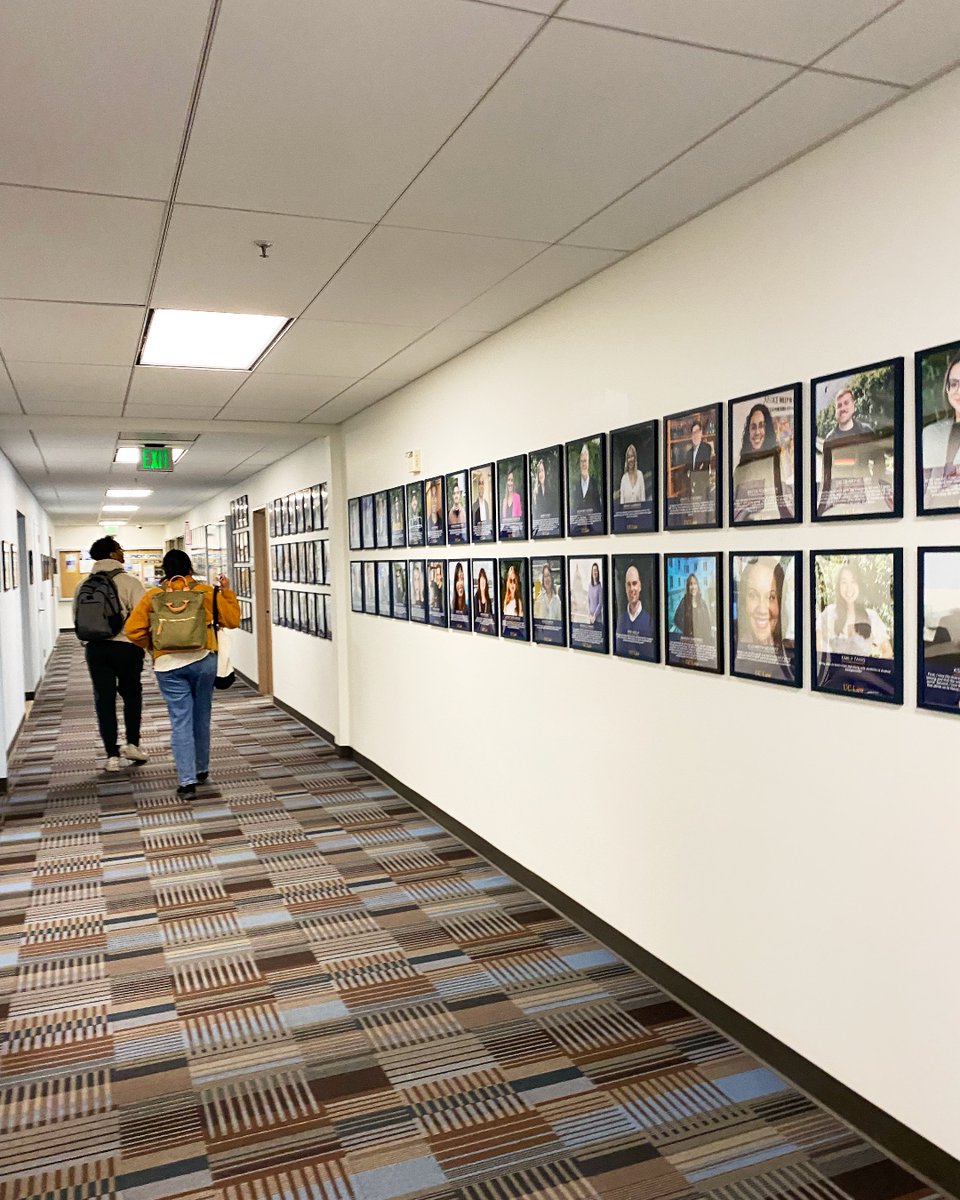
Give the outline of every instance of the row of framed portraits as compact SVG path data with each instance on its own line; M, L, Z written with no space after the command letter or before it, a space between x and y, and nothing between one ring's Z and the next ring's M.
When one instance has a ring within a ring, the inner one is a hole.
M271 546L271 579L276 582L285 582L326 586L331 583L329 561L329 542L325 539L321 540L286 543Z
M272 624L321 638L332 640L332 632L329 620L329 609L330 597L323 593L272 589Z
M55 557L47 555L41 555L41 578L43 582L52 581L53 577L57 572L56 561Z
M237 498L230 503L230 510L231 527L235 530L249 527L249 503L247 494ZM249 561L245 559L241 561Z
M253 634L253 611L252 600L237 595L240 609L240 622L239 629L244 632Z
M7 591L18 588L20 579L19 566L19 556L14 544L6 541L0 541L0 581L2 581L2 590Z
M735 676L799 689L803 681L803 552L748 553L728 553L729 607L724 602L723 552L674 554L634 553L606 555L546 556L529 558L350 561L351 611L485 635L562 647L718 674L724 673L724 614L728 612L730 669ZM839 696L903 704L902 549L895 549L809 552L812 688ZM919 549L918 706L960 715L960 547L928 547Z
M802 385L797 382L730 400L689 409L662 418L663 467L660 471L660 421L652 420L521 454L348 500L350 550L484 543L569 536L653 532L659 529L661 487L666 530L721 528L725 411L727 424L728 520L733 527L798 523L803 520ZM903 516L904 358L896 357L811 379L809 412L811 515L814 521L898 518ZM960 513L960 341L920 350L914 356L916 445L916 501L918 516Z
M271 501L268 507L268 532L272 539L327 529L328 511L328 483L324 482Z

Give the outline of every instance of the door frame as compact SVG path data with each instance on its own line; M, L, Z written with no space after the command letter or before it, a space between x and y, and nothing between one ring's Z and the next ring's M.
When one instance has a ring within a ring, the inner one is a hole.
M257 650L258 688L262 695L273 695L271 584L270 559L266 512L265 508L254 509L252 516L253 527L253 572L255 611L255 626Z

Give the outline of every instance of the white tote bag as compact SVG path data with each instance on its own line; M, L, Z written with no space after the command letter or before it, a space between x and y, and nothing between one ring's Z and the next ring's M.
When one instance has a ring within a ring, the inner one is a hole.
M231 644L232 631L219 625L218 608L218 601L219 587L215 587L214 592L213 612L214 620L214 629L217 641L217 653L218 657L217 674L215 681L215 688L221 690L229 688L235 682L236 676L232 665Z

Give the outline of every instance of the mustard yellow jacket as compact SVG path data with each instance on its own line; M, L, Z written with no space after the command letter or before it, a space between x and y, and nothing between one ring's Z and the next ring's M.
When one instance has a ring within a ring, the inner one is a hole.
M171 651L155 650L151 643L150 629L151 601L163 588L154 587L145 592L125 623L124 632L131 642L150 651L155 659ZM226 628L238 628L240 621L240 607L235 593L228 589L221 589L218 598L218 616L220 625ZM197 582L190 575L186 581L193 586L193 590L203 592L208 628L207 649L216 653L217 643L213 627L213 607L214 587L204 582ZM182 585L175 583L174 590L180 590Z

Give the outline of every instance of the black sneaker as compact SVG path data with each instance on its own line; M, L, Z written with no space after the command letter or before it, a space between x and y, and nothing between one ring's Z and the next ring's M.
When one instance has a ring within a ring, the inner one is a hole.
M177 789L177 795L181 797L186 797L196 795L196 784L189 784L187 785L180 785Z
M197 777L197 783L203 784L207 782L209 778L209 770L204 772L198 772Z

